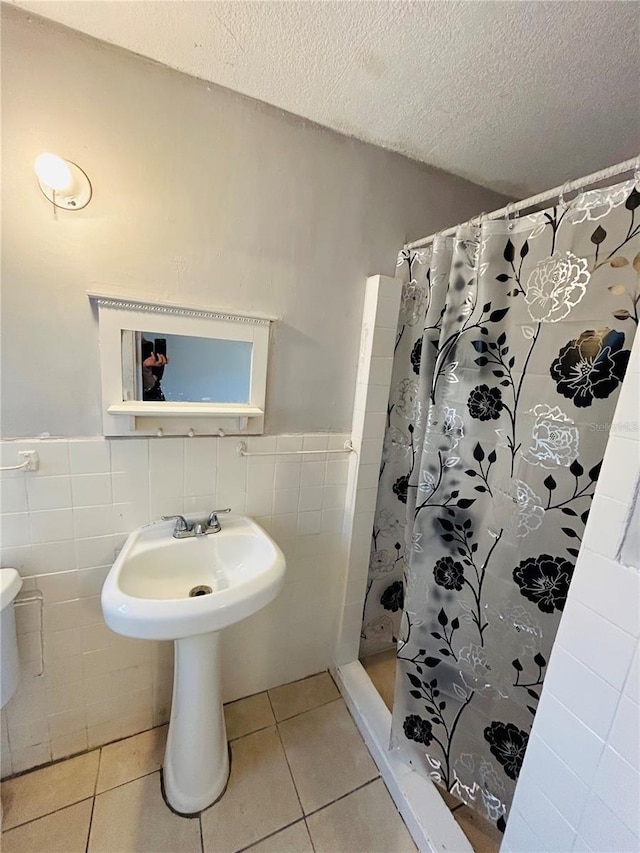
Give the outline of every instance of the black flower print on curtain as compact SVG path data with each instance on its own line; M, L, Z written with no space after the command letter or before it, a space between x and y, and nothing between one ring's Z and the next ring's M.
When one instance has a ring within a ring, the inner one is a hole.
M437 239L431 252L401 252L400 264L405 276L405 309L400 321L371 566L367 624L388 617L387 641L397 637L398 660L392 738L416 767L504 828L540 696L549 655L565 604L636 328L640 293L640 192L630 182L583 194L568 207L558 206L509 222L497 220L459 228L455 238ZM422 308L419 323L406 307ZM404 537L397 532L402 518L407 522Z
M398 273L405 277L396 339L394 363L375 517L361 640L361 654L373 653L395 647L404 602L406 558L405 535L407 505L413 505L415 499L409 489L409 475L414 465L417 449L421 446L424 427L423 413L429 406L422 401L423 391L420 386L420 376L429 374L439 336L448 279L438 281L431 272L431 250L424 252L401 252L398 261Z

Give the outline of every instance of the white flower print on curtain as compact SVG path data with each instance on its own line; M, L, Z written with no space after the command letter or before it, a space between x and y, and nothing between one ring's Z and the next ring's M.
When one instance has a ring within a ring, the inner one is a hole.
M400 323L374 537L363 643L398 640L398 667L391 739L417 768L504 827L543 684L545 670L565 602L638 320L640 289L640 193L631 181L611 188L585 193L570 207L555 207L511 222L485 221L480 230L462 226L454 239L437 239L430 253L401 252L406 295ZM399 519L407 520L404 537L397 535Z
M364 655L395 647L404 602L405 540L409 475L414 465L415 449L423 441L425 422L424 413L428 408L419 379L422 358L432 359L440 332L439 324L444 307L447 278L438 280L433 277L433 256L441 246L423 252L402 252L398 260L398 273L405 276L395 349L395 355L374 524L368 582L365 600L360 653ZM420 486L426 490L436 485L428 476Z

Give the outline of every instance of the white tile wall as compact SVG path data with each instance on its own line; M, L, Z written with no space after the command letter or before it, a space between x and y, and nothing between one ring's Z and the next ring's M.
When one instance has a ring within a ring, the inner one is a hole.
M638 334L618 402L596 494L545 681L545 685L520 777L501 850L505 853L584 851L588 853L638 853L640 840L640 571L617 563L616 556L640 473L640 338Z
M343 596L342 621L336 661L337 665L346 664L357 659L362 625L362 610L368 571L371 540L386 419L401 291L401 280L380 276L373 276L367 279L352 429L352 440L357 453L350 459L336 463L327 474L331 483L346 484L346 504L344 520L343 539L347 546L348 571Z
M166 513L204 513L225 506L253 515L276 540L287 558L286 586L280 597L258 614L224 633L223 696L225 702L318 672L332 664L345 572L343 521L349 460L332 454L241 458L236 452L237 438L199 438L30 440L0 442L1 464L16 464L18 449L37 449L41 462L39 472L4 472L0 481L0 565L17 567L28 589L40 588L44 596L44 675L40 676L40 630L38 605L25 605L16 609L22 676L17 693L2 711L2 777L148 728L168 719L172 682L172 644L131 640L112 633L101 618L100 590L116 552L132 529ZM260 452L341 449L349 435L311 434L247 438L248 449Z

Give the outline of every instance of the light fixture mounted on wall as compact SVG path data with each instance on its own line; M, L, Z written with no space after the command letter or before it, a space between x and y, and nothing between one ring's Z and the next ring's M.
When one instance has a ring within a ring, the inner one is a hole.
M65 160L53 153L42 153L36 159L34 165L40 188L47 199L56 207L67 210L79 210L87 206L92 196L92 188L90 180L83 170L73 162Z

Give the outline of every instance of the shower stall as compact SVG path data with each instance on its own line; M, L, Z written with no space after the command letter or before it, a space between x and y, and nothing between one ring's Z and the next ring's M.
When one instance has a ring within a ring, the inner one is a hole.
M372 529L360 629L359 656L392 716L391 726L379 700L372 717L366 712L370 685L344 649L338 675L351 684L352 710L381 750L390 745L388 760L400 780L403 766L434 782L451 808L463 803L491 825L495 840L504 830L600 473L609 432L638 324L640 268L640 175L612 185L613 176L634 170L632 161L406 247L399 254L396 280L370 299L388 310L395 284L398 322L386 353L376 348L377 322L365 315L362 352L374 341L369 371L384 373L374 362L392 359ZM364 402L372 396L370 375L359 380L355 411L371 421ZM350 583L358 585L352 564L362 558L362 538L352 545ZM348 594L345 615L354 620Z

